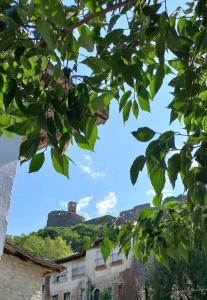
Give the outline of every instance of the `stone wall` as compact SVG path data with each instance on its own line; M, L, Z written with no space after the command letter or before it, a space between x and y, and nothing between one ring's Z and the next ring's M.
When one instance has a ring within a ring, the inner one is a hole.
M13 255L3 254L0 263L0 300L42 300L42 276L47 270L41 267L30 262L24 261Z
M83 222L85 218L77 214L72 213L65 211L53 211L48 214L47 227L69 227Z
M110 215L106 215L101 217L96 218L85 221L83 217L77 214L68 212L66 211L53 211L48 214L47 227L69 227L80 223L96 225L106 225L111 224L114 222L118 225L122 224L124 221L129 220L137 220L137 218L140 212L144 209L150 207L150 206L151 205L148 203L140 205L134 207L134 208L124 211L120 213L118 218L115 217Z
M11 199L12 187L16 171L17 159L18 159L19 147L21 140L19 137L14 137L11 141L4 136L0 138L0 258L3 252L3 248L5 237L7 225L7 218L9 211Z

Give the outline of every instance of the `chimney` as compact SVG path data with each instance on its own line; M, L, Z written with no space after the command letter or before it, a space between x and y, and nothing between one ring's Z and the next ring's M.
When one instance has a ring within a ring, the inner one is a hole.
M73 201L69 201L71 202L68 202L68 211L69 213L73 213L76 214L77 203Z

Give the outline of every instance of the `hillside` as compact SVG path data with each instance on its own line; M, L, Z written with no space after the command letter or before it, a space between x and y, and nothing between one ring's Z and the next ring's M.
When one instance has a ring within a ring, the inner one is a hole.
M41 229L36 232L32 232L31 234L18 236L7 236L7 240L9 240L22 247L26 250L48 258L55 259L64 257L69 255L75 252L79 252L83 248L85 244L90 242L91 239L94 240L103 235L104 227L99 227L94 225L84 224L78 224L69 228L67 227L48 227Z

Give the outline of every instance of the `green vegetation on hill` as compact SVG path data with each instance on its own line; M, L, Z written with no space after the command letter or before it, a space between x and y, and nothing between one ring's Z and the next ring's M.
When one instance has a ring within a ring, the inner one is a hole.
M7 236L7 240L8 240L20 246L25 250L29 252L31 252L43 257L50 259L57 259L65 257L70 255L73 253L70 246L68 246L65 240L60 236L55 237L55 239L51 239L50 237L43 238L35 233L31 233L33 234L18 236L13 237L11 236Z
M49 227L39 230L28 235L14 236L7 236L7 239L13 242L28 251L33 252L41 256L49 258L54 259L65 257L69 255L73 252L80 252L84 245L92 240L94 240L103 235L104 227L100 227L93 225L79 224L69 228L67 227Z
M82 249L85 244L90 242L92 238L92 240L94 240L103 235L104 227L100 227L93 225L82 224L78 224L69 228L67 227L50 227L43 229L41 229L35 233L43 238L49 237L53 239L57 237L58 236L62 237L66 242L71 247L74 252L78 252Z

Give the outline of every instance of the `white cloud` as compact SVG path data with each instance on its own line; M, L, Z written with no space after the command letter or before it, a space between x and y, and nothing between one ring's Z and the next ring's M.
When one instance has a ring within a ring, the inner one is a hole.
M101 178L106 176L105 172L101 171L96 171L93 169L92 162L92 157L91 159L90 155L83 155L84 161L85 159L85 164L80 164L79 166L82 172L89 175L90 177L94 179L97 178Z
M93 198L94 197L88 196L86 197L85 197L81 199L77 202L77 213L81 214L82 213L82 209L88 206L91 201Z
M92 164L92 159L90 155L83 154L83 158L87 161L88 161L89 164Z
M148 191L147 189L146 195L149 196L155 196L155 191L153 189L149 189Z
M114 192L110 192L107 196L104 197L104 199L96 203L96 207L97 209L98 215L103 215L114 209L117 202L117 198Z
M81 215L86 219L90 219L90 218L89 214L84 211L83 209L87 207L90 203L93 198L94 197L88 196L85 197L80 199L81 200L76 201L77 203L77 213ZM60 204L60 208L64 210L67 210L68 208L68 202L71 200L67 201L62 201L62 200L58 203ZM73 199L72 201L74 201Z

